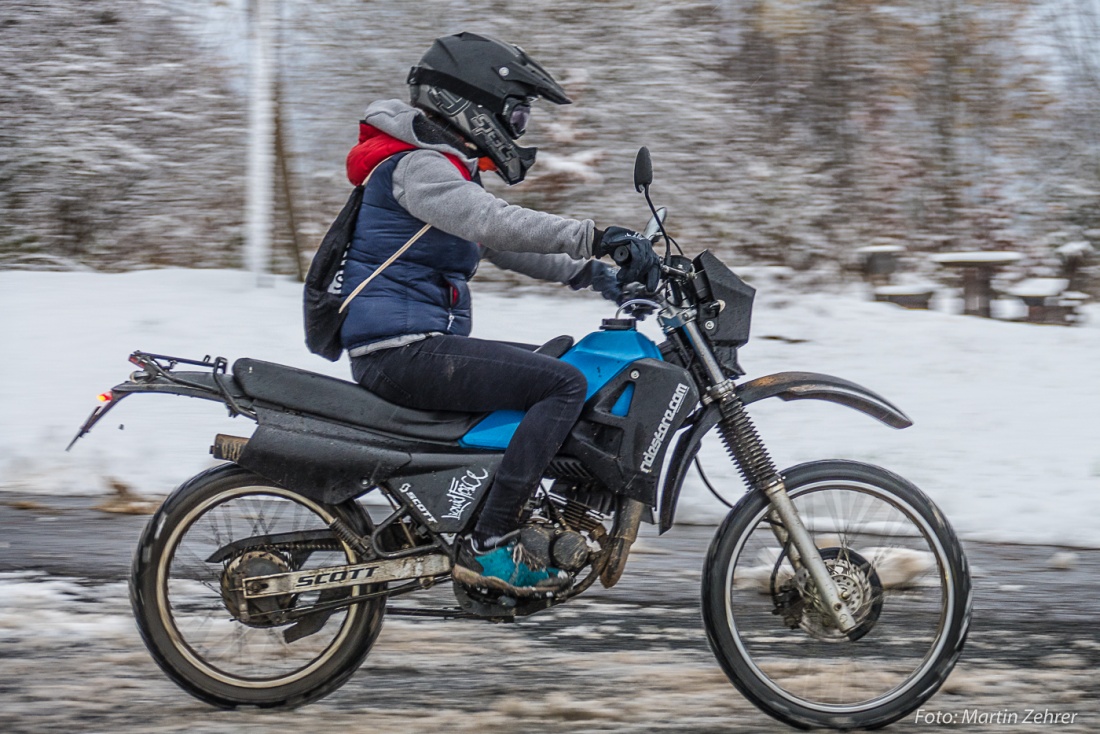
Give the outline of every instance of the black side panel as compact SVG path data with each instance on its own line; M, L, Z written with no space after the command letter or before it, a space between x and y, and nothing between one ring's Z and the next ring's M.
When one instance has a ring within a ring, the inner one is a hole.
M445 533L457 533L469 529L503 457L503 453L471 453L413 454L411 464L389 480L388 485L411 510L433 531Z
M247 443L237 464L312 499L334 505L361 494L370 487L385 480L411 461L410 452L396 446L379 445L377 436L348 426L268 408L257 407L259 426Z
M650 506L656 502L656 486L669 441L698 402L698 393L690 374L682 368L654 359L642 359L632 363L589 399L581 416L562 449L561 454L579 459L595 478L611 491L636 499ZM612 409L632 385L633 391L627 415L613 415Z
M257 407L259 426L245 445L237 464L312 499L334 504L359 496L374 485L383 484L395 491L392 496L402 502L429 527L438 532L461 532L471 523L503 457L503 453L449 450L429 443L394 443L388 437L349 426L283 411L271 406Z

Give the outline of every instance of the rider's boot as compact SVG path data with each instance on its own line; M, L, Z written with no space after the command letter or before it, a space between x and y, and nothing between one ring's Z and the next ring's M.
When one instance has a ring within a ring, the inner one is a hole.
M517 597L545 596L568 589L572 580L567 572L541 564L522 542L521 531L517 530L502 537L485 543L480 543L471 536L459 539L455 565L452 570L452 577L464 586L486 588Z

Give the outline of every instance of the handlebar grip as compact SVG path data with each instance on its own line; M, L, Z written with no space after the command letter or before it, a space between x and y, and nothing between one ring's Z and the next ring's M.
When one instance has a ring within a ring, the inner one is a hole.
M621 266L622 265L629 262L631 258L630 250L629 246L624 244L625 245L618 245L612 253L612 257L615 262Z

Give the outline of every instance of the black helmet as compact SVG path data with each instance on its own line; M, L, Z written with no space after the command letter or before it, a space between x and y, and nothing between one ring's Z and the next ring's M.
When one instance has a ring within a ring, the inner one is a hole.
M412 104L441 117L494 163L500 176L510 185L522 181L527 171L534 162L537 148L520 148L515 142L525 131L530 112L530 103L540 96L558 105L572 102L549 73L517 46L472 33L462 33L437 39L408 76Z

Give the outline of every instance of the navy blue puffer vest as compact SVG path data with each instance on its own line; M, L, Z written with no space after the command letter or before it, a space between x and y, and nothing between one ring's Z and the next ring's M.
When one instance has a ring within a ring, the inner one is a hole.
M476 270L480 257L477 244L432 228L365 287L349 306L341 331L344 348L351 349L398 336L431 332L468 336L471 329L471 302L467 282ZM382 162L371 176L365 191L345 270L342 290L344 295L352 291L425 225L402 208L393 195L392 175L403 153Z

